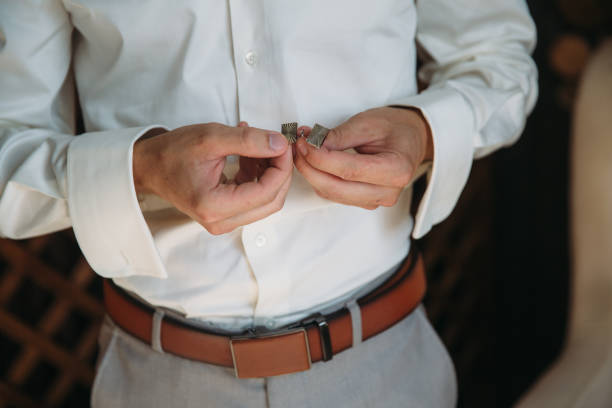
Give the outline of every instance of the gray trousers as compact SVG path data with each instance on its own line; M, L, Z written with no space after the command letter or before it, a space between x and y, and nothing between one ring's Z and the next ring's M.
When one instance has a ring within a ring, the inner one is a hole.
M415 407L448 408L456 406L456 383L454 369L448 354L430 324L422 306L409 316L388 330L356 346L336 355L330 361L314 363L311 369L304 372L260 379L236 379L232 369L196 362L153 350L150 346L132 337L106 319L100 335L101 356L91 398L93 408L122 407L165 407L310 407L314 408L329 407Z

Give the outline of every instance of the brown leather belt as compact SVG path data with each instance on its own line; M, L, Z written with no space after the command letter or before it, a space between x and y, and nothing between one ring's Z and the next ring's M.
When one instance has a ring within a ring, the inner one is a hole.
M241 378L266 377L308 370L313 362L329 360L336 354L352 346L352 326L350 312L345 308L328 315L315 315L282 329L266 333L248 331L242 336L226 336L211 332L199 327L191 325L165 314L160 323L160 341L162 350L185 358L212 364L234 368L237 376ZM417 255L409 255L400 270L373 291L357 300L361 312L363 341L370 338L392 326L412 312L421 302L426 290L426 282L422 258ZM118 326L128 333L151 345L155 309L134 298L109 280L104 280L104 297L107 313Z

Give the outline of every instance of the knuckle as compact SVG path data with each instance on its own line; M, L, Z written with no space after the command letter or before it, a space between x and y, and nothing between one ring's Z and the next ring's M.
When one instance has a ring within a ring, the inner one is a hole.
M393 185L399 187L403 187L409 184L411 180L411 175L407 173L401 173L399 174L398 174L393 178L392 183Z
M240 144L243 146L247 147L249 143L249 128L247 127L240 127L239 130L238 139Z
M198 128L197 134L199 135L202 143L206 143L209 139L209 138L213 137L218 134L222 131L223 125L215 122L211 122Z
M190 209L200 217L207 210L205 201L201 200L200 196L198 194L192 193L193 194L189 194L186 200L187 202L186 203L189 209Z
M394 125L388 118L381 118L378 124L379 129L384 133L386 134L390 134L392 132Z
M264 201L264 202L269 203L274 201L277 195L278 191L270 189L264 189L261 196Z
M304 159L302 158L298 155L294 160L294 164L298 171L303 172L305 168L304 163Z
M347 180L352 180L356 178L358 174L358 170L352 167L345 167L341 169L340 174L339 173L340 178Z
M207 129L206 131L197 133L196 136L196 141L197 145L203 148L210 149L215 148L218 142L218 132L214 131L210 131Z
M364 129L370 127L371 127L372 121L373 121L372 116L368 111L365 112L362 112L356 115L354 118L356 125L360 127L358 128Z
M320 197L325 199L329 199L330 197L329 193L327 191L319 189L315 189L315 193Z
M215 131L207 131L196 134L196 142L195 142L197 150L200 154L204 154L206 158L214 157L216 153L221 145L221 141L219 137L219 133Z
M240 127L241 131L239 137L240 143L244 148L249 149L254 148L255 143L254 142L255 138L257 134L255 130L253 128L247 127Z
M385 198L381 203L381 205L387 207L391 207L398 203L398 197L397 195L393 195L393 196Z
M342 133L340 129L341 128L332 128L328 133L328 138L338 139L340 138Z
M286 192L281 191L277 196L274 202L273 206L274 212L278 212L279 211L284 207L286 196Z
M371 114L371 110L367 110L369 111L364 111L357 114L353 116L350 120L352 122L356 125L360 127L366 126L370 124L372 121L373 115Z
M208 225L204 225L204 226L211 235L221 235L230 231L226 231L223 227L218 224L210 224Z
M203 223L210 224L217 222L220 218L216 211L209 207L206 201L199 203L195 208L195 213L200 221Z
M392 124L387 118L381 117L368 116L363 122L362 125L368 133L381 134L386 134L390 132L392 128Z
M337 143L343 144L347 143L347 134L342 129L342 127L338 127L336 128L330 129L326 139L327 140L335 141Z
M240 132L240 137L241 137L243 141L248 141L250 134L252 134L251 128L249 127L241 127L239 128Z
M377 206L391 207L394 206L397 202L399 198L399 194L401 190L397 191L395 190L392 192L390 192L374 200L375 201L371 204Z
M199 210L197 214L202 223L210 224L214 223L218 221L218 217L214 214L208 211L203 211Z
M226 126L220 123L216 122L211 122L207 124L207 130L210 132L218 132L225 128Z
M273 212L277 212L281 210L283 208L284 204L284 199L280 199L275 201L272 207Z

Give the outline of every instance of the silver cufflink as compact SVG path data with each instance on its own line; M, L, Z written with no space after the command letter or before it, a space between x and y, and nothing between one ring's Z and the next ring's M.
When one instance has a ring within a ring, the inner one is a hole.
M297 140L297 124L296 122L293 122L289 123L285 123L281 125L281 133L283 134L290 144L295 143Z
M322 125L317 124L316 123L312 129L310 134L306 140L310 145L320 148L324 142L330 130ZM289 123L285 123L281 125L281 132L291 145L297 141L297 122L291 122ZM303 129L300 136L303 136Z
M320 148L324 142L330 130L316 123L312 129L310 134L306 140L309 144L316 147L316 148Z

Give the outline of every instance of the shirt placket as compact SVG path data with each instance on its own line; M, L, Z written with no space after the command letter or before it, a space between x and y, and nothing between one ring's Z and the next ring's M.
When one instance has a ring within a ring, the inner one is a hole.
M261 223L256 223L244 227L242 233L242 240L246 255L256 280L258 288L258 296L253 312L254 326L265 326L271 329L276 327L274 316L286 313L288 309L288 293L290 285L290 277L288 271L283 271L283 266L278 264L278 257L274 256L282 249L278 235L272 225Z
M276 130L280 130L279 118L282 114L282 108L279 103L278 92L271 79L275 72L273 57L269 52L272 48L265 31L265 17L264 8L257 2L246 0L230 0L229 5L237 89L239 118L253 126ZM285 313L288 309L289 275L275 264L275 255L280 249L277 235L272 224L264 220L243 227L242 232L243 247L257 285L258 297L253 309L254 325L274 328L276 323L272 316Z
M259 2L244 0L230 0L230 17L237 87L238 111L240 120L246 121L252 126L276 130L280 130L280 123L277 123L282 110L278 93L278 86L274 78L276 71L272 47L265 28L267 24L264 9Z

